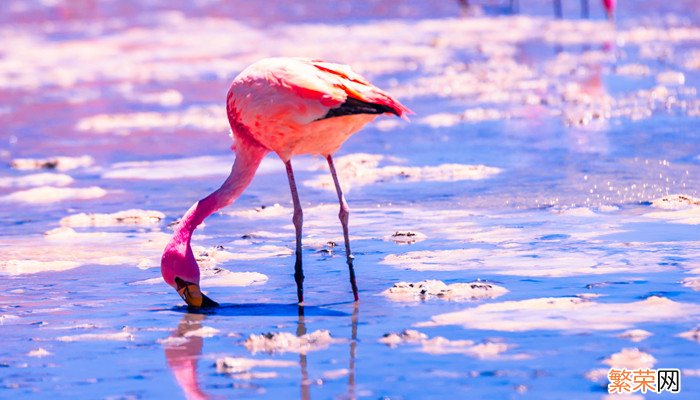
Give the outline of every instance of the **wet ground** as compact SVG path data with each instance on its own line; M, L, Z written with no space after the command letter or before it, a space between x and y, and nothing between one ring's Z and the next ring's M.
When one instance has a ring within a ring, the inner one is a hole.
M460 9L459 2L265 2L265 7L248 2L10 1L0 10L0 248L0 339L0 397L5 398L411 398L606 399L609 367L681 369L682 394L645 394L646 398L695 398L700 391L700 271L697 226L700 222L700 98L700 15L693 1L621 3L615 26L607 22L599 3L591 2L591 19L579 19L579 2L564 2L565 20L553 20L549 2L522 0L518 14L498 2L484 1L479 8ZM228 84L244 66L267 56L305 56L346 63L416 111L410 123L384 116L345 143L336 160L351 209L351 231L361 302L354 306L349 285L334 193L322 159L294 159L305 215L306 307L295 305L291 202L282 162L269 155L249 188L234 205L207 219L192 240L204 275L203 288L223 307L208 313L188 312L175 292L160 280L159 259L174 222L191 204L219 186L233 161L223 103Z

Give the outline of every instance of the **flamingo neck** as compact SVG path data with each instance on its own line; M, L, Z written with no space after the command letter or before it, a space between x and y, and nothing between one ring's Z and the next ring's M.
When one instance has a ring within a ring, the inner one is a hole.
M161 270L164 280L172 286L176 286L174 280L176 276L189 282L199 283L199 269L191 249L190 243L193 232L208 216L220 209L234 202L251 182L260 163L269 150L256 144L245 141L237 143L237 155L230 174L221 187L203 199L194 204L185 214L175 229L174 235L166 247L161 262Z
M238 198L251 182L260 163L266 154L266 150L256 148L240 146L230 174L221 187L203 199L194 204L183 217L179 225L178 230L182 233L188 233L187 239L190 239L191 234L208 216L222 208L231 204Z

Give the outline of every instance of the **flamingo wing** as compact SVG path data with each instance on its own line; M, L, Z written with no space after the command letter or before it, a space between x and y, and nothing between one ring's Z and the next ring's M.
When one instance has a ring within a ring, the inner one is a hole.
M373 85L363 77L352 70L349 66L316 60L311 60L310 63L320 71L324 73L326 79L330 80L334 86L343 90L346 95L346 100L343 104L339 106L337 111L329 110L329 117L359 113L376 114L388 112L396 115L407 120L407 114L412 114L413 112L388 94L382 90Z
M391 113L405 119L413 112L385 92L373 85L360 75L354 72L349 66L316 60L302 59L294 59L301 63L300 67L306 73L285 73L283 84L291 89L301 98L318 101L329 109L327 113L319 119L355 114L374 114Z

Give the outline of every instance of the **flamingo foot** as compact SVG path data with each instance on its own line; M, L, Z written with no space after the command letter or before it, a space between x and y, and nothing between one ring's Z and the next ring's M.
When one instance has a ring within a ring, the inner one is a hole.
M177 291L180 296L190 307L203 308L212 308L217 307L220 305L202 293L198 284L187 282L179 278L174 278L177 285Z

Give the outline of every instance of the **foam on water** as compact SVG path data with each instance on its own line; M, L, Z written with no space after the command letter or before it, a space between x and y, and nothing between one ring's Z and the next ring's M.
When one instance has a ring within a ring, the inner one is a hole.
M629 328L641 322L645 322L682 319L695 319L700 313L700 306L695 304L679 303L660 297L651 297L645 300L629 303L597 303L586 299L560 297L562 298L537 298L514 302L512 301L487 304L455 313L443 314L432 317L431 321L419 323L418 326L457 325L469 328L511 331L544 330L559 330L581 332L596 330L619 330Z
M105 196L108 193L102 188L95 186L84 188L70 188L50 186L40 186L30 189L17 191L0 197L0 202L13 203L43 204L61 202L68 200L88 200L98 198Z

